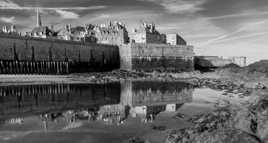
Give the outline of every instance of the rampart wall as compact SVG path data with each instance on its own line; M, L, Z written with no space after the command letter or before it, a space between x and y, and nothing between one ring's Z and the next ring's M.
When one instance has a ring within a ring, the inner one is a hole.
M125 45L121 46L120 49L121 69L129 70L146 71L155 71L153 70L166 71L178 72L185 71L191 71L194 69L193 62L194 55L193 48L192 46L178 45L155 44L143 44L131 43L133 44Z
M195 65L197 69L202 68L216 68L225 66L225 65L233 63L232 60L233 59L224 58L216 56L196 56L195 59Z
M109 70L119 68L120 63L119 62L119 48L116 46L101 44L90 43L86 43L71 41L67 41L55 39L44 39L28 37L23 37L14 35L0 34L0 60L5 61L10 61L14 60L19 61L37 61L35 62L42 61L47 62L51 61L56 62L68 61L73 69L76 69L80 67L87 71L104 70Z

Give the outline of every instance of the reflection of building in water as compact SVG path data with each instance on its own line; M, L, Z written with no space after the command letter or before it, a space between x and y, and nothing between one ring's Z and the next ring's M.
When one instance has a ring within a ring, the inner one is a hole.
M190 102L192 101L192 95L193 89L191 85L185 83L177 82L140 82L136 81L134 82L129 81L121 83L121 95L120 104L116 105L103 106L99 116L103 116L102 119L108 122L121 122L125 120L129 113L133 117L139 116L145 120L143 121L154 120L156 116L158 113L166 111L169 112L173 112L177 110L183 103Z
M129 112L129 106L127 106L120 104L116 104L118 105L107 105L100 107L100 110L98 112L98 120L102 120L108 123L109 124L122 124L124 121L128 116Z
M100 84L95 85L91 84L87 85L79 84L69 85L65 84L45 85L34 85L12 86L8 86L0 87L0 114L5 117L11 116L9 117L15 116L18 114L37 113L41 113L49 111L55 111L59 110L83 107L90 108L101 105L114 104L119 103L120 97L120 83L113 83L104 85Z
M144 106L165 105L173 103L179 104L187 102L190 102L192 98L192 94L193 90L191 85L189 84L184 83L180 82L153 82L149 81L143 82L136 81L134 82L126 82L121 84L121 103L123 102L124 105L137 106Z
M123 124L130 114L133 117L139 117L143 122L153 121L160 112L174 112L184 103L192 101L192 89L191 85L179 82L140 82L136 81L134 82L126 81L128 82L116 83L112 83L103 85L99 84L87 84L66 85L62 84L54 85L35 85L13 86L0 87L0 113L5 117L1 117L0 118L13 118L18 116L23 117L29 114L37 113L40 114L39 119L45 131L53 129L57 126L63 129L75 128L81 126L81 120L89 120L87 121L101 120L108 124Z

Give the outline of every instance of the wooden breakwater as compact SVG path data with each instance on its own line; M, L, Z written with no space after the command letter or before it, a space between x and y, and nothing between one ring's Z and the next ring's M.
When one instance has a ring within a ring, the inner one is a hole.
M70 72L70 66L69 62L55 61L23 61L5 60L0 60L0 74L69 74Z
M119 50L118 46L101 44L93 43L89 43L73 41L69 41L56 39L48 39L28 37L14 35L0 34L0 74L65 74L77 72L94 72L109 71L120 68Z

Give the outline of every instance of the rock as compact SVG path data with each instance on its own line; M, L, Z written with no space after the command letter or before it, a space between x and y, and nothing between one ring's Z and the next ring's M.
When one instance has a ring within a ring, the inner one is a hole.
M193 138L188 141L191 143L261 143L259 139L247 133L240 130L232 129L225 129L223 130L215 130L212 132L205 132L193 137Z
M181 119L185 118L185 114L179 113L178 113L173 117L177 119Z
M232 111L228 108L222 108L213 112L201 115L196 116L190 119L190 120L194 125L193 127L179 130L175 131L172 131L168 136L165 142L166 143L241 143L260 143L260 140L255 136L251 134L236 128L234 127L235 122L233 122L233 111ZM250 122L248 124L252 125Z
M153 130L163 131L166 130L166 126L160 125L153 125L151 126Z
M256 89L266 89L266 86L265 85L261 83L257 83L255 86Z
M256 137L243 131L236 129L226 128L228 129L217 129L212 131L196 132L192 129L183 129L169 134L165 141L165 143L261 143L261 141Z
M145 140L139 137L132 137L134 138L130 138L128 141L128 143L151 143L147 140Z
M265 143L265 141L268 142L268 97L267 95L263 95L253 103L250 108L254 114L256 119L255 118L256 126L256 133Z

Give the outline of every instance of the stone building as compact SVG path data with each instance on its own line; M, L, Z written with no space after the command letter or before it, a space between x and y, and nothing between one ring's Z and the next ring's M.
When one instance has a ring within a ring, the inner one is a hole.
M77 41L93 43L96 43L97 39L96 38L92 32L92 28L89 27L93 27L91 25L79 26L73 27L72 28L70 24L66 24L64 28L65 29L60 30L57 36L59 40L60 39L65 40Z
M166 36L166 40L167 44L174 45L187 45L187 43L182 37L177 34L167 34Z
M120 22L116 22L116 20L113 24L111 21L108 25L104 24L103 24L99 26L98 25L94 27L93 32L94 30L94 35L97 39L97 43L109 44L116 45L120 45L128 43L129 41L128 33L126 27Z
M150 43L161 44L166 43L166 35L158 32L155 27L155 24L149 24L143 23L138 29L134 29L133 33L130 34L131 42L134 43Z
M20 32L19 34L15 26L16 25L11 25L9 29L8 26L3 26L1 33L2 32L3 33L15 35L13 34L17 35L20 35Z
M27 36L35 37L40 38L50 38L58 36L56 35L58 34L47 26L41 26L39 27L35 27L31 32L27 33Z
M233 63L239 65L241 67L247 66L247 58L242 56L240 57L230 57L230 58L232 62Z
M39 13L39 11L37 8L37 21L36 26L31 32L27 32L26 35L27 36L41 38L52 38L52 37L56 38L57 36L57 32L54 31L53 26L47 27L49 26L43 26L42 24L41 17Z

